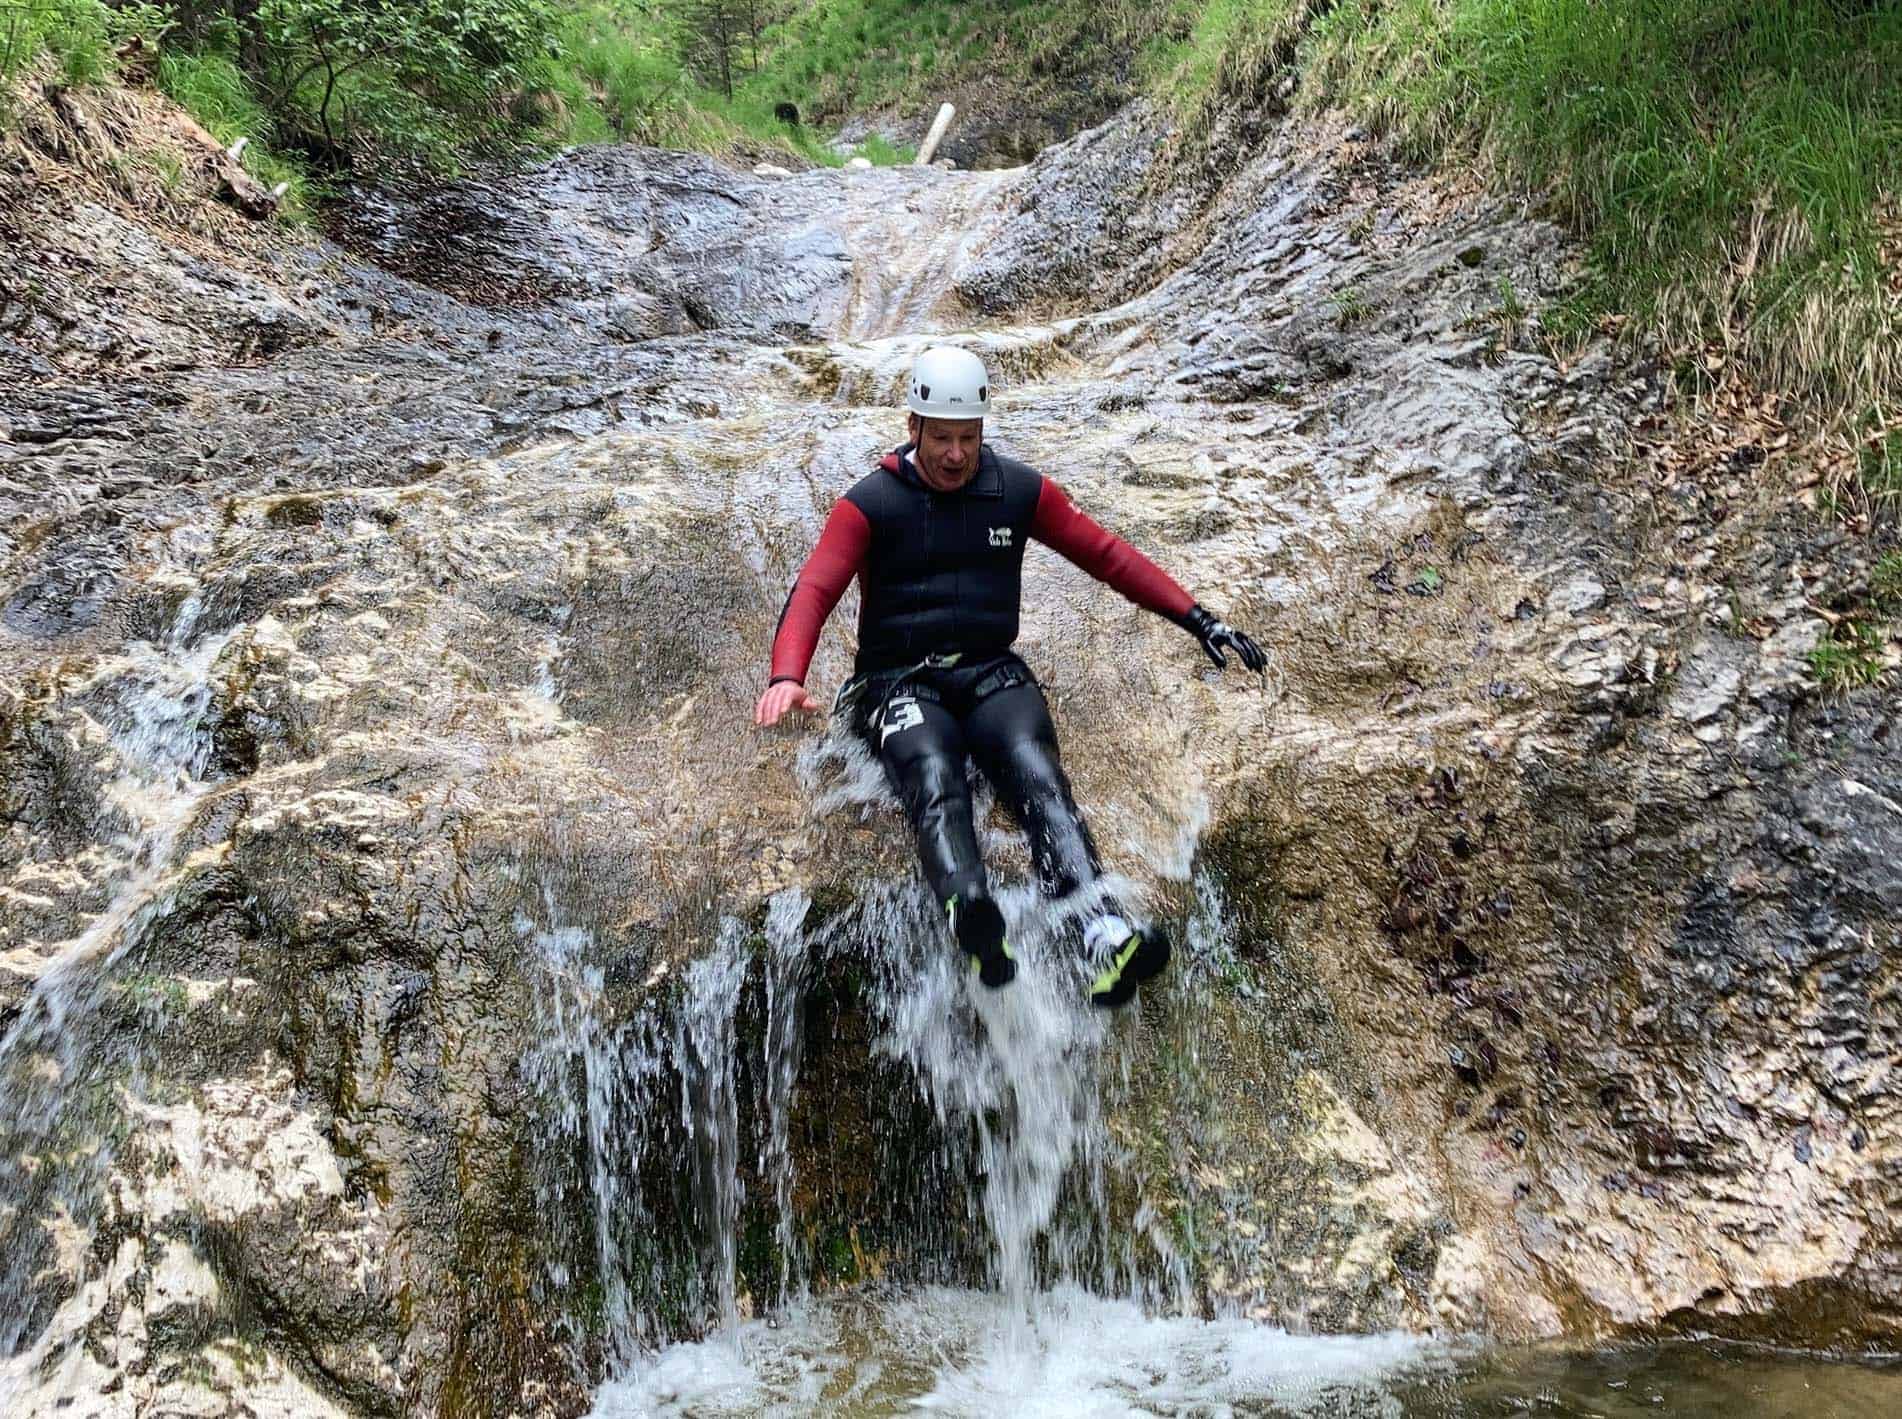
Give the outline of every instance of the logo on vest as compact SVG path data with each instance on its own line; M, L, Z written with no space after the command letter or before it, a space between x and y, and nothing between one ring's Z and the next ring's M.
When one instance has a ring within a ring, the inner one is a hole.
M989 536L990 544L994 546L1007 547L1012 547L1013 528L1007 526L989 528Z

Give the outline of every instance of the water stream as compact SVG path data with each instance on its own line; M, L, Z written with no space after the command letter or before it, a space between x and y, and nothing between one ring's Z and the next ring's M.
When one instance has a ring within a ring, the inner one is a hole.
M232 632L196 636L200 601L186 597L169 632L158 642L136 641L96 667L72 695L90 724L105 766L100 784L103 821L111 826L101 856L107 864L105 904L70 941L53 944L27 998L0 1037L0 1292L0 1352L17 1365L56 1296L43 1273L50 1248L77 1246L96 1226L104 1203L100 1185L113 1161L116 1119L141 1098L145 1060L155 1042L141 1030L137 1009L140 980L128 970L155 925L171 911L180 881L179 842L210 786L212 668Z

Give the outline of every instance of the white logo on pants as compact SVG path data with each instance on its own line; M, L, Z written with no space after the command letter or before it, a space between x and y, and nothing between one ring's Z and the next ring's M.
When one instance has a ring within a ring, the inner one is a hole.
M1012 544L1013 528L1007 526L989 528L989 536L990 544L994 546L1010 547Z
M923 724L924 718L921 708L912 696L900 696L889 701L880 718L881 727L880 746L895 733Z

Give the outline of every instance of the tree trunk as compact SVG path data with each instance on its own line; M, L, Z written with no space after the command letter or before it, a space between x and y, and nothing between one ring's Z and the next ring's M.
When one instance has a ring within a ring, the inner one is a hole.
M239 64L244 73L256 81L265 78L265 40L260 9L261 0L230 0L230 10L239 34Z

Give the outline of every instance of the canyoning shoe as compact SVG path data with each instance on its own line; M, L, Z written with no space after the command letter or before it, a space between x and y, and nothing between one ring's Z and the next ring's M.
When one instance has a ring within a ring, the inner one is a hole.
M1005 925L1001 912L990 898L979 897L964 903L954 896L947 904L947 918L952 934L960 949L970 961L972 970L987 987L995 989L1010 983L1016 976L1016 963L1004 936Z
M1129 1002L1140 984L1160 974L1170 959L1170 946L1166 935L1153 925L1133 929L1121 917L1110 916L1093 923L1084 936L1087 958L1101 967L1090 988L1090 1004L1099 1008L1117 1008Z

